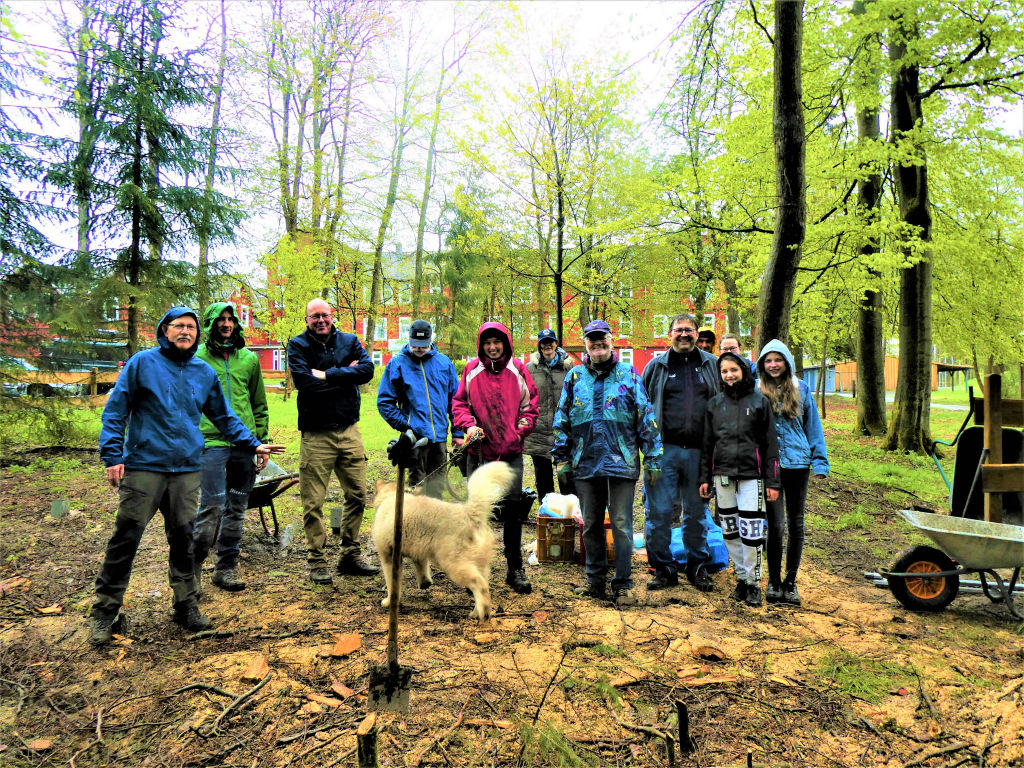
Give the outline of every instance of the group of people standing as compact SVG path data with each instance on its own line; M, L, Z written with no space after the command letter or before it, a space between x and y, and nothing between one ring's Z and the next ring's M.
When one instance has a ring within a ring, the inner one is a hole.
M677 586L680 570L669 546L673 517L681 508L686 578L697 590L712 591L703 501L714 495L738 581L733 597L760 606L760 549L767 538L770 602L800 603L795 583L803 540L803 515L809 474L827 475L828 460L815 404L806 385L794 377L792 353L778 340L765 345L755 366L723 341L721 358L699 347L695 317L680 313L669 323L670 349L650 362L641 376L615 353L609 324L597 319L584 328L585 353L576 365L550 329L541 330L529 365L514 356L511 333L500 322L483 323L478 332L478 353L459 376L451 360L437 349L429 322L417 319L410 327L408 344L385 366L377 396L378 411L393 429L427 439L410 473L410 484L440 498L448 460L448 439L467 454L468 473L487 461L506 461L518 478L499 507L508 587L521 595L533 590L524 568L519 507L525 454L531 456L540 498L553 491L578 494L583 515L587 583L576 592L597 599L607 598L606 514L612 529L615 559L610 591L617 605L632 605L633 506L637 480L644 475L648 591ZM285 446L267 444L269 411L257 356L248 350L232 304L215 303L204 312L205 343L200 347L199 315L184 306L170 309L157 325L157 347L134 356L126 365L104 409L100 446L108 481L120 491L115 527L97 581L90 625L90 641L102 645L125 628L120 610L141 534L158 509L164 516L175 622L194 632L212 626L198 608L203 563L216 544L212 584L229 592L246 589L237 567L245 511L256 472ZM329 585L335 576L372 576L380 570L362 556L359 535L365 505L366 455L359 427L360 386L372 380L375 365L356 336L336 330L330 305L317 298L306 305L306 331L288 342L288 364L296 388L300 447L300 488L310 581ZM331 573L322 509L332 473L337 477L344 497L339 560ZM784 534L789 536L785 577L781 569Z

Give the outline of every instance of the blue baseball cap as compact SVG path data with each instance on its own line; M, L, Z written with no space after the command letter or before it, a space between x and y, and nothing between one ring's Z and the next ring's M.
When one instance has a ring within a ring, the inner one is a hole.
M588 337L592 335L602 336L611 334L610 326L604 320L594 320L587 324L584 330L584 336Z
M548 328L545 328L538 333L537 340L538 348L543 341L553 341L557 346L558 340L557 336L553 330Z
M413 348L425 348L431 346L432 334L432 329L430 323L424 320L416 320L411 324L409 334L409 346Z

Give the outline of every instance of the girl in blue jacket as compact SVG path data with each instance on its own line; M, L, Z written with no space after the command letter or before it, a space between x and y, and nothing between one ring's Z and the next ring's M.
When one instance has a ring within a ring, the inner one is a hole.
M768 503L767 557L769 584L766 594L767 602L800 605L801 599L795 583L803 551L805 507L809 476L812 470L816 477L823 478L830 472L824 436L815 402L808 386L793 375L794 363L792 353L782 341L772 340L762 348L757 363L760 390L770 401L775 417L774 421L778 439L782 492L778 499ZM784 534L788 528L785 580L781 572Z

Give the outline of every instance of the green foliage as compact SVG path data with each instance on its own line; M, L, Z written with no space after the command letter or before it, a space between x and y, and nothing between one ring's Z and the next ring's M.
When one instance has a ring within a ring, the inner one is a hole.
M595 690L598 696L609 704L616 712L621 712L622 708L621 693L611 684L607 675L601 674L595 683Z
M562 731L551 720L544 720L539 727L524 722L520 727L520 735L524 745L522 759L524 764L536 764L539 760L541 765L554 766L561 768L579 768L598 764L596 759L588 753L577 752L574 746Z
M11 449L41 446L73 446L90 447L95 445L98 439L99 429L98 411L94 409L69 407L64 398L35 398L23 397L15 399L4 397L0 401L0 444L8 453Z
M842 649L828 652L818 663L816 672L819 677L843 695L857 697L873 703L879 703L895 689L914 680L916 670L911 666L905 666L886 661L873 659L850 653Z

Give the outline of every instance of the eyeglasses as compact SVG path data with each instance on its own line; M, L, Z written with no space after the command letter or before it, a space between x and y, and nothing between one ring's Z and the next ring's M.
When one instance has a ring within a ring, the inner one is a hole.
M677 335L693 335L697 333L696 329L692 328L673 328L671 331L672 334Z
M175 330L175 331L193 333L197 331L197 327L193 324L175 323L169 323L168 327Z
M315 320L319 320L324 319L328 320L332 317L330 313L316 313L318 314L306 315L307 319Z

